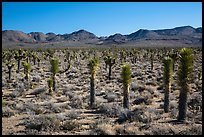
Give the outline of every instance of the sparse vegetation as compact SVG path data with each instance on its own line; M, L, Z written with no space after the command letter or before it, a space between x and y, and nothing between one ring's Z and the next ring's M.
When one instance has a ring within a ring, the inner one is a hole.
M36 49L22 48L20 52L23 56L20 60L21 65L17 74L18 66L15 57L20 49L3 49L2 56L2 133L15 135L19 134L32 135L62 134L67 135L167 135L202 135L202 48L190 48L192 52L188 49L174 48L152 48L153 60L153 69L151 69L151 50L148 48L129 48L115 46L111 48L103 48L99 47L95 48L74 47L56 48L50 49ZM111 81L106 79L110 72L104 70L105 65L104 58L109 56L118 60L110 61L115 64L110 77ZM185 116L181 110L182 116L178 116L179 112L182 107L179 103L183 105L187 104ZM6 82L9 78L8 64L11 65L15 63L11 70L11 82ZM173 69L173 57L170 53L177 53L174 72ZM28 72L30 86L26 87L27 81L25 77ZM36 66L34 64L32 55L36 55ZM183 119L184 115L186 123L180 122L177 118ZM185 92L188 96L185 103L183 99ZM30 69L26 70L26 64L30 64ZM165 93L169 93L169 97L164 97ZM187 61L193 60L193 64ZM40 65L38 60L40 56ZM165 58L165 62L161 61Z

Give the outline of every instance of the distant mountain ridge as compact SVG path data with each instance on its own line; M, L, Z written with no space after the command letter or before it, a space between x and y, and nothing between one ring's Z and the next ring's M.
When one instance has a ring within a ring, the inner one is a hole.
M12 43L16 42L27 43L33 44L31 43L43 43L64 42L77 42L93 44L98 45L108 45L119 44L117 45L132 43L140 41L153 41L160 40L168 42L166 41L178 41L182 43L189 44L202 44L202 27L196 28L194 28L190 26L180 26L182 27L178 27L170 29L162 29L154 30L140 29L137 31L127 35L123 35L118 33L111 35L107 37L98 37L94 34L83 29L69 34L56 34L52 32L48 33L45 34L41 32L37 32L25 33L21 31L7 30L2 31L2 43L8 43L12 42Z

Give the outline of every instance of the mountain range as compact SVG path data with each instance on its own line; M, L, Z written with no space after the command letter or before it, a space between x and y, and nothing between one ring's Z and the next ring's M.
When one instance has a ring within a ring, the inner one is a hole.
M105 37L98 37L94 34L85 30L82 30L76 31L70 34L56 34L51 32L45 34L41 32L37 32L25 33L21 31L11 30L6 30L2 31L2 43L3 47L6 47L10 45L17 45L25 46L26 44L30 45L34 44L35 45L55 45L55 44L67 46L73 45L72 46L81 44L82 45L100 45L105 46L118 45L122 45L143 46L141 45L148 46L202 46L202 27L196 28L194 28L190 26L180 26L182 27L177 27L170 29L150 30L144 29L140 29L137 31L133 33L127 35L123 35L119 33Z

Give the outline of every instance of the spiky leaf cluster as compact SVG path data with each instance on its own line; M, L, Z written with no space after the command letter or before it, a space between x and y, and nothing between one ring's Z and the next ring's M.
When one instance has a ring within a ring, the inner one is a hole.
M106 56L104 58L105 63L112 66L114 63L115 65L115 58L110 56L110 55Z
M25 72L28 73L31 71L31 65L30 64L26 62L22 62Z
M175 61L178 59L178 54L176 52L172 53L172 52L167 55L170 57Z
M99 59L98 58L94 58L90 60L88 65L89 71L90 69L90 74L93 76L95 76L97 70L99 65Z
M58 66L59 62L58 59L54 58L51 58L50 62L51 66L51 70L50 71L55 75L57 72L58 74Z
M48 85L49 88L53 87L53 81L50 77L47 81Z
M173 70L173 66L172 57L171 59L168 55L167 57L165 57L163 61L164 69L164 84L167 84L172 81Z
M131 80L131 74L130 65L124 65L122 68L121 78L122 78L123 85L128 86L130 84Z
M10 69L12 68L15 67L15 63L11 63L10 62L6 63L6 64L9 70Z
M193 54L192 49L188 48L183 48L180 50L180 54L179 56L180 60L179 64L180 62L178 74L179 78L179 85L183 86L185 84L189 83L190 79L190 75L193 69Z

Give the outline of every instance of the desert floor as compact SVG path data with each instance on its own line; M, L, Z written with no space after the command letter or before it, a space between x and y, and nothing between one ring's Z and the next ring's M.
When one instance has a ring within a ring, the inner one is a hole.
M16 72L16 68L12 69L11 82L8 82L8 70L5 64L6 60L2 62L2 97L6 104L2 108L2 135L30 135L35 134L48 135L59 135L57 134L69 135L143 135L192 134L202 134L202 109L193 111L189 106L187 109L187 123L179 123L175 121L178 114L178 104L180 88L177 83L178 61L176 64L171 87L170 100L170 113L164 113L163 106L164 95L163 86L163 69L162 60L155 57L153 70L152 71L149 57L143 58L142 50L139 54L136 63L131 63L131 57L127 57L125 61L122 62L116 58L117 61L112 70L112 80L107 79L108 72L105 68L105 64L103 60L103 56L101 51L96 51L96 56L100 58L100 62L95 81L96 100L94 109L89 107L90 83L90 77L89 70L87 66L89 58L83 58L79 56L82 51L77 52L78 58L72 61L72 68L65 73L58 73L56 77L56 86L57 90L51 94L48 93L47 79L51 76L49 58L41 60L39 68L37 63L34 65L31 59L32 69L30 73L29 82L24 79L24 71L22 66L19 73ZM197 77L199 72L202 76L202 49L194 53L194 66L191 85L189 85L190 89L190 93L188 93L188 104L193 100L198 100L197 105L202 104L202 78ZM123 85L121 81L122 64L130 64L132 73L129 96L129 110L123 108ZM60 51L56 51L54 55L60 60L59 69L62 70L66 67L66 62L64 62L64 53ZM42 57L42 52L37 54ZM17 62L14 58L11 62ZM94 57L92 53L89 57Z

